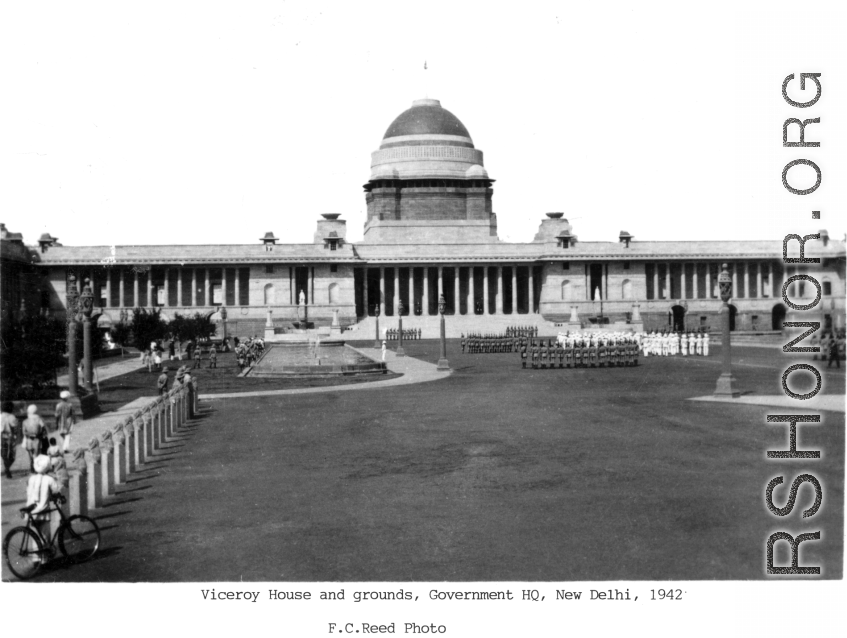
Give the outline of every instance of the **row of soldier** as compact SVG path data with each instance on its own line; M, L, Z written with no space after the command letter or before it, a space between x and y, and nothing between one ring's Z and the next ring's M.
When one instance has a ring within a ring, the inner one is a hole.
M512 337L538 337L538 326L510 326L506 328L505 336Z
M527 342L528 336L509 336L505 333L498 334L490 333L483 334L475 333L469 333L467 337L462 333L460 343L463 353L476 354L487 353L509 353L517 351L521 342Z
M645 356L671 356L682 355L709 356L709 333L678 332L662 333L653 332L640 334L641 348Z
M422 332L420 328L413 328L411 329L403 329L402 336L404 340L420 340ZM390 328L385 331L385 340L398 340L400 331L394 328Z
M520 344L518 350L520 354L522 368L526 368L529 360L532 369L556 368L595 367L638 366L639 351L638 340L634 337L619 337L612 339L591 340L587 336L562 339L560 337L555 339L530 339L528 344Z

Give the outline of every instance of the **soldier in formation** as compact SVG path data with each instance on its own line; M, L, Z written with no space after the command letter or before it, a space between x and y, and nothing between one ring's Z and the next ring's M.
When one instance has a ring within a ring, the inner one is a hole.
M420 328L412 328L408 329L403 329L403 340L417 340L421 339L421 334L422 332ZM388 340L399 340L399 329L392 328L385 331L387 341Z
M527 343L520 343L517 350L520 353L522 368L526 368L527 358L531 363L531 368L536 369L587 367L618 367L638 365L639 351L638 336L632 333L586 332L566 332L553 339L530 337Z
M654 331L647 333L639 333L640 344L643 356L709 356L709 334L705 332L696 332L688 331L684 332Z

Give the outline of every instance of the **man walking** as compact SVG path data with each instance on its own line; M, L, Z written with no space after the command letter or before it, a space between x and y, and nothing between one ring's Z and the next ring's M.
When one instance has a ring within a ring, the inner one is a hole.
M159 395L163 395L167 393L168 379L168 369L164 368L161 374L158 378L157 382L157 386Z
M832 335L829 342L828 347L829 348L828 355L828 363L827 367L830 368L834 360L837 368L840 368L840 363L839 350L838 343L834 335Z
M63 439L62 448L64 453L70 449L70 437L73 427L77 421L77 417L73 406L70 401L70 395L69 391L65 390L60 393L60 401L56 404L55 411L56 426Z
M217 351L215 345L213 344L210 349L209 353L210 363L209 368L216 368L217 356Z

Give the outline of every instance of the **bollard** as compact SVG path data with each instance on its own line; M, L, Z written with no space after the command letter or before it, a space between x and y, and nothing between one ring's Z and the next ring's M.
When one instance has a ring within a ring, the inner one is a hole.
M102 470L101 473L101 493L104 499L108 496L114 494L114 447L110 432L107 431L101 435L100 441L101 461Z
M192 393L192 417L195 417L199 412L199 392L196 381L192 379L192 385L191 383Z
M149 406L142 414L141 433L143 445L143 454L142 463L146 464L153 458L153 428L154 418L152 408L153 407Z
M69 503L71 515L85 515L88 511L88 481L87 466L85 458L85 449L79 448L73 451L73 458L70 470L69 491Z
M176 418L177 414L176 410L177 392L172 390L169 395L168 412L168 426L167 435L169 439L174 437L176 430Z
M88 452L85 457L87 469L87 504L89 509L93 509L99 507L103 501L101 476L102 472L101 455L98 439L95 437L90 440L88 447Z
M121 484L126 482L126 475L127 473L125 464L126 460L125 443L125 438L122 426L120 424L112 430L113 452L112 451L114 472L113 481L115 485Z
M155 403L151 413L151 430L152 450L156 450L161 449L162 445L161 432L162 432L161 423L162 420L161 415L161 398Z
M136 456L136 438L133 425L134 421L134 417L128 417L121 426L123 430L125 441L124 448L125 454L124 465L127 477L136 471L135 454Z

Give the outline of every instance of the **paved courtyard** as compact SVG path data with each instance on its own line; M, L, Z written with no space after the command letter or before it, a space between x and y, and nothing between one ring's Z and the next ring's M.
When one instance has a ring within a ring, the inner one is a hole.
M824 529L824 541L803 544L802 563L823 564L825 578L841 578L843 530L844 412L825 410L820 426L800 426L799 448L824 450L823 461L791 464L765 460L766 449L785 449L788 427L765 424L765 415L782 409L760 405L688 401L711 393L720 368L719 349L709 358L649 358L638 368L521 371L517 355L461 355L453 342L449 353L454 372L442 379L418 384L211 400L171 448L132 479L107 506L96 512L106 548L100 558L80 566L57 565L40 576L41 581L415 581L518 581L763 578L765 538L778 528L794 533ZM763 494L769 479L785 474L787 484L803 470L818 475L825 489L821 512L801 524L799 512L811 503L809 487L801 488L795 513L780 521L766 510ZM779 395L779 374L792 359L774 349L736 348L738 387L762 395ZM407 353L430 363L438 359L437 340L405 343ZM828 373L827 394L844 395L844 374ZM8 528L9 502L4 500L4 530Z

